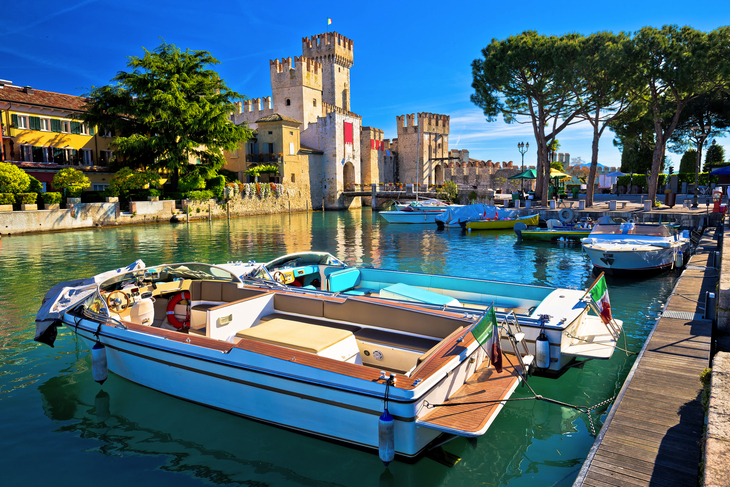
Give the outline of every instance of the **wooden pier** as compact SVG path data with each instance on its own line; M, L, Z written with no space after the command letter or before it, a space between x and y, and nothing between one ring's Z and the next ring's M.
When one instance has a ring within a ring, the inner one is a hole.
M704 318L705 291L715 292L719 270L707 266L717 248L717 242L706 234L701 240L697 249L676 285L662 313L627 378L573 486L660 486L665 487L698 485L703 437L704 414L701 403L702 386L699 379L701 373L709 364L711 348L712 321Z

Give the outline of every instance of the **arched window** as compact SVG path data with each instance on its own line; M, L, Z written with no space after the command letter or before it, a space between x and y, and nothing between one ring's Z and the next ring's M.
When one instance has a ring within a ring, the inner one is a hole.
M287 98L285 102L285 104L286 106L290 106L291 104L291 100Z

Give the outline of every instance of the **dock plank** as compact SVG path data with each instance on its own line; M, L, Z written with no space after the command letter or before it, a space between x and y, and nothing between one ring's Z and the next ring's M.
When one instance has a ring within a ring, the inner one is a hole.
M709 364L711 345L711 321L702 319L705 292L714 290L717 280L717 270L705 268L708 253L716 249L716 243L706 235L701 241L696 255L691 258L689 266L678 280L663 311L684 311L689 319L676 318L677 314L659 317L651 334L609 414L577 479L574 486L617 487L647 485L665 487L696 485L698 479L704 416L700 401L701 385L698 377Z

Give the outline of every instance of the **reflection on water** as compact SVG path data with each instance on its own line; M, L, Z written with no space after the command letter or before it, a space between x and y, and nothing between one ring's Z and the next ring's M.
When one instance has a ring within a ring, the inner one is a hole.
M0 252L0 401L4 413L0 418L0 448L3 452L3 483L11 486L58 482L61 471L64 485L85 485L95 477L110 485L357 485L571 485L593 441L587 417L573 410L534 400L509 402L484 436L474 441L455 439L443 448L462 460L450 469L426 457L413 464L394 462L386 471L376 455L188 403L130 383L112 374L102 388L91 379L89 354L68 328L62 328L54 349L33 343L33 320L45 291L57 282L83 277L128 264L139 257L149 264L191 261L270 260L281 254L314 249L328 251L347 261L387 268L569 287L584 288L595 279L589 261L578 246L518 242L511 231L466 233L457 228L440 231L425 225L384 225L375 213L361 211L288 214L174 225L166 224L3 238ZM591 361L568 371L560 380L530 378L530 384L538 394L581 406L591 406L617 394L636 356L617 351L610 361ZM645 280L608 278L615 317L625 321L627 349L639 351L677 277L668 272ZM607 412L605 408L593 414L598 429ZM532 395L522 386L515 393L516 399ZM29 459L38 459L32 471L27 468Z

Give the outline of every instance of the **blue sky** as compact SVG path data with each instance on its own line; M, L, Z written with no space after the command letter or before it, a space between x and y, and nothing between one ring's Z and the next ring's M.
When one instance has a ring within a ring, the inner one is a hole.
M67 94L84 94L92 85L103 86L120 70L126 70L126 57L156 48L162 40L184 49L208 51L222 63L215 68L231 89L250 97L270 96L269 59L301 55L301 38L333 29L354 41L354 63L351 73L351 110L363 117L363 124L383 129L387 138L396 137L396 115L419 112L441 113L451 116L450 148L469 149L472 157L485 160L521 162L516 145L522 140L531 144L524 163L535 164L535 146L530 124L487 123L481 111L471 103L471 63L492 38L503 38L528 30L554 35L572 32L587 34L603 30L632 32L646 25L680 24L707 31L730 24L730 2L709 0L696 4L671 0L656 3L643 0L603 2L574 1L468 2L421 1L417 2L326 2L314 0L303 2L262 2L221 0L213 3L165 0L112 2L106 0L58 1L38 0L31 3L4 2L0 27L0 77L18 85ZM562 152L590 161L591 127L578 125L558 135ZM620 165L620 153L612 144L613 134L607 131L601 140L599 162L610 167ZM730 140L718 139L730 159ZM668 154L677 168L681 155ZM334 23L328 28L327 17Z

